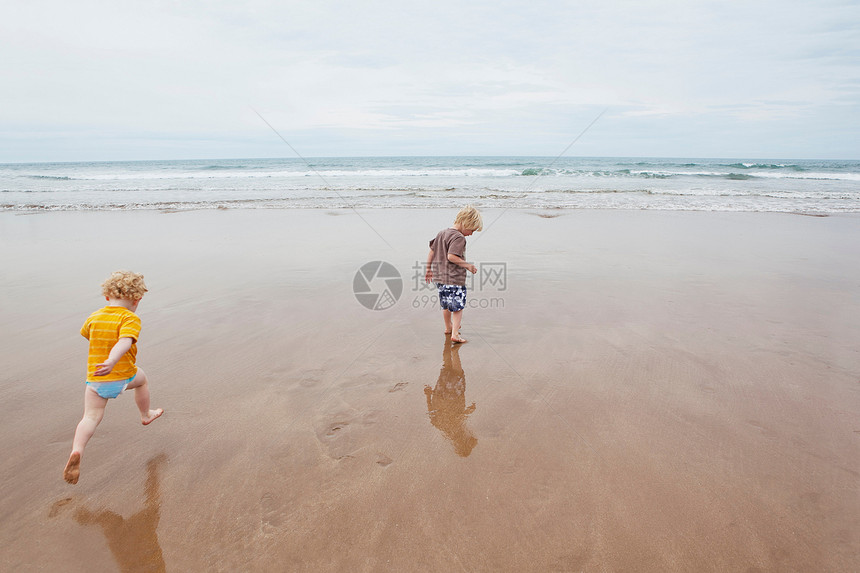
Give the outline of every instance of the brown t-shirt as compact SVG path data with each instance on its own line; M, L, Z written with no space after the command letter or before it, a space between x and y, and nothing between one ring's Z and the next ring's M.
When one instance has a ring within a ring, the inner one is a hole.
M466 238L462 233L452 228L441 230L429 244L434 254L431 264L434 282L449 285L457 285L466 286L466 269L454 264L448 260L448 254L453 254L465 259Z

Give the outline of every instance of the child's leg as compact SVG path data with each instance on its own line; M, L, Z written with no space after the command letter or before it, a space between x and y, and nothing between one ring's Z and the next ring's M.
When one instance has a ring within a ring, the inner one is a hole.
M442 310L444 325L445 323L445 334L452 334L452 314L450 310L444 309Z
M452 334L451 334L453 342L466 342L466 340L461 337L459 332L461 324L463 311L461 309L460 311L452 312L451 314L452 330Z
M84 449L102 420L108 400L98 395L98 393L90 387L86 385L85 390L85 409L83 417L77 427L73 443L73 451L83 453Z
M135 402L140 412L143 425L147 425L163 414L163 409L150 410L150 396L148 384L148 380L144 371L139 367L133 382L129 384L127 388L135 390Z
M90 386L85 386L85 408L83 417L76 429L71 455L64 470L64 479L68 482L74 484L78 482L80 471L80 463L82 454L88 442L94 434L97 427L103 418L107 399L101 397Z

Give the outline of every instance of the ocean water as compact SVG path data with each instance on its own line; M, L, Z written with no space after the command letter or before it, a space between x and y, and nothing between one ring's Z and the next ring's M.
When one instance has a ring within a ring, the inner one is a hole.
M152 209L156 210L296 208L455 208L469 203L481 208L602 209L795 212L817 214L860 211L860 161L814 160L597 158L563 157L363 157L359 158L261 159L0 164L0 211Z

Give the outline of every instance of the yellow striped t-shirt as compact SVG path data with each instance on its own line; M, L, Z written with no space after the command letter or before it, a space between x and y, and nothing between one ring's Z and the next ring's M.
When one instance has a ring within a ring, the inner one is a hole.
M87 381L94 382L103 382L124 380L130 378L136 374L137 370L135 363L137 348L136 344L141 327L141 323L139 317L128 309L117 306L107 306L90 315L81 329L81 334L89 340L89 350L87 374ZM110 373L104 376L94 376L95 366L104 362L109 356L111 350L120 338L132 338L133 342L130 349L116 364Z

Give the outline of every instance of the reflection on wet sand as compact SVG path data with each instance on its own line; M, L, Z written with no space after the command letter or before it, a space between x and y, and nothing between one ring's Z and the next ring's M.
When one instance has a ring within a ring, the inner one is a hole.
M474 402L466 408L465 390L466 386L465 374L460 362L459 351L462 344L453 344L448 334L443 347L443 364L435 388L426 385L424 390L426 396L428 412L432 425L439 429L446 438L451 441L457 454L463 457L469 456L478 441L467 426L467 416L473 412L476 407Z
M157 528L160 517L160 468L166 461L166 456L162 454L150 460L147 465L147 477L145 485L145 498L144 509L126 519L108 509L94 512L86 508L78 508L73 515L78 524L100 526L106 538L109 547L121 571L126 572L148 571L157 572L165 572L165 565L157 535Z

